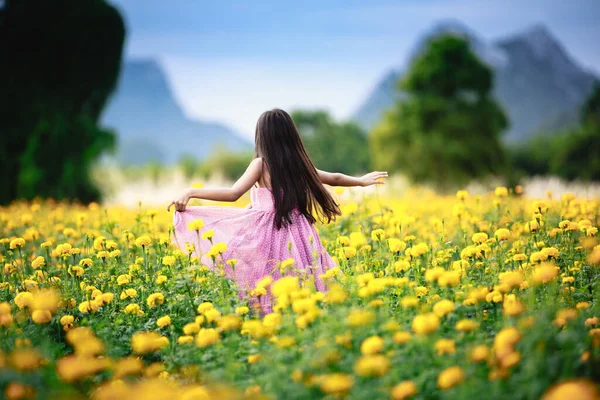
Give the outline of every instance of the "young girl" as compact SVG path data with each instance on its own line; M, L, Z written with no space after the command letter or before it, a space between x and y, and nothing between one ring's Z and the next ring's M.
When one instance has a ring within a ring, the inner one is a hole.
M387 177L387 172L372 172L361 177L353 177L338 173L330 173L316 169L303 146L298 130L289 114L279 108L263 113L257 122L255 136L255 157L241 178L230 188L204 189L189 189L169 204L167 211L174 205L174 242L185 252L187 243L193 245L203 265L212 266L214 261L205 254L213 247L209 239L202 239L202 233L213 230L212 243L225 243L226 249L222 255L223 260L235 260L224 266L226 274L234 279L242 293L249 293L263 277L271 276L275 282L281 275L280 266L282 261L292 259L294 263L291 269L294 273L314 277L316 290L325 291L325 286L319 276L335 264L322 245L318 234L313 225L316 220L314 213L327 223L341 213L338 206L323 184L335 186L366 186L384 183L381 179ZM208 200L234 202L251 189L251 205L245 209L234 207L185 207L191 198ZM259 297L262 312L271 313L271 297L267 289L267 294ZM203 221L203 227L198 233L187 225L199 219Z

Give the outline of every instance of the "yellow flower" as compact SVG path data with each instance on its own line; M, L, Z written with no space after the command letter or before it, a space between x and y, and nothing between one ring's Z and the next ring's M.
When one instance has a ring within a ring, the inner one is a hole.
M210 229L208 230L206 230L201 236L202 239L205 240L211 240L214 235L214 230Z
M146 301L146 303L150 308L155 307L164 303L164 296L162 293L158 292L157 293L153 293L149 295Z
M370 355L378 353L382 351L384 346L384 342L382 338L378 336L371 336L363 341L360 348L363 355Z
M372 311L364 310L352 310L346 319L346 322L349 326L354 327L364 326L370 324L374 320L375 316Z
M158 318L156 323L158 327L164 327L171 324L171 319L169 315Z
M457 322L456 326L456 330L466 332L470 332L478 328L479 324L475 321L470 319L462 319Z
M495 190L495 196L500 197L507 197L508 195L508 189L505 187L497 187Z
M538 285L547 283L553 281L557 277L559 272L558 268L555 264L549 263L542 263L534 270L531 279L534 284Z
M127 284L129 284L131 281L131 276L128 274L122 274L124 275L119 275L117 278L117 284L120 286Z
M382 376L386 374L389 369L391 364L389 359L382 355L376 354L378 355L368 355L360 357L356 362L354 366L354 370L357 375L365 377L371 377Z
M45 264L45 258L41 256L38 256L31 262L32 268L37 269L43 267Z
M211 345L215 344L220 340L220 336L217 330L213 328L201 328L196 337L196 345L201 348L207 347Z
M162 284L168 281L168 280L167 276L163 275L158 275L155 281L158 285Z
M60 321L61 325L69 325L73 323L74 321L74 317L71 315L66 315L62 317L61 317Z
M470 355L470 357L471 361L476 362L482 362L487 360L489 356L490 352L488 347L484 345L477 345L472 351Z
M131 339L131 346L134 352L138 354L146 354L154 352L159 350L169 345L169 339L155 332L138 332L133 335Z
M244 306L240 306L235 309L236 314L243 315L247 314L250 311L248 307Z
M435 331L439 328L440 322L439 317L433 313L429 313L415 316L412 322L411 326L413 331L418 334L425 335L429 334Z
M299 284L298 277L294 276L290 276L281 278L274 283L271 288L271 291L274 297L280 297L284 295L288 295L297 290Z
M204 223L202 219L196 219L188 224L188 230L197 232L201 230L204 226Z
M46 324L50 322L52 318L52 314L47 310L34 310L32 314L32 320L37 324Z
M342 395L350 391L354 384L353 378L350 375L341 373L334 373L321 376L320 382L319 386L322 392L333 395Z
M587 379L575 379L573 380L569 380L558 383L549 388L542 396L541 400L562 400L566 399L579 400L597 400L599 395L595 384Z
M11 239L9 246L11 250L23 248L25 244L25 240L22 238L16 238L12 240Z
M162 259L162 264L166 266L172 266L175 264L176 260L177 259L173 256L164 256Z
M495 231L494 235L498 241L505 241L510 239L511 238L511 234L509 230L505 228L500 228Z
M180 336L178 339L178 344L182 344L193 343L194 341L194 337L192 336Z
M457 199L462 200L466 200L468 197L468 191L464 190L458 190L456 194Z
M404 344L410 341L411 337L412 336L410 332L406 331L398 331L393 334L392 339L395 344L400 344L398 345Z
M126 306L124 310L125 313L128 314L143 315L144 313L141 309L139 305L135 303L131 303Z
M19 309L22 309L29 306L33 300L33 295L29 292L21 292L16 295L14 299L14 303L16 304Z
M444 299L445 300L441 300L434 305L433 310L433 311L437 316L442 317L454 311L454 304L452 301Z
M136 246L141 247L147 247L151 245L152 241L150 237L146 235L145 235L138 237L135 241Z
M197 312L201 314L204 313L204 312L214 308L214 305L210 302L202 302L197 308Z
M472 235L472 241L477 244L480 244L486 242L488 239L488 235L484 232L479 232Z
M456 352L455 343L452 339L447 339L443 338L438 340L435 344L435 348L437 352L440 356L444 354L452 354Z
M262 356L259 352L258 354L253 354L248 356L248 363L251 364L255 364L259 362L262 358Z
M457 366L453 366L446 369L439 374L437 381L438 387L443 390L448 390L454 387L464 381L465 375L464 371L461 367Z
M410 381L404 381L394 386L391 392L391 396L392 400L403 400L413 396L417 393L417 387L414 382Z

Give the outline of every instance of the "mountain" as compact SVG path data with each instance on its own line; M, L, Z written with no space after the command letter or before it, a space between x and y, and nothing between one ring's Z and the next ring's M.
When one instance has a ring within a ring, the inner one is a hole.
M556 38L541 24L507 38L491 42L484 41L467 27L455 21L445 21L438 24L419 41L410 59L420 52L429 39L444 34L454 34L468 39L474 52L494 71L494 95L507 114L511 125L505 135L505 141L514 143L525 140L539 132L560 130L577 124L579 120L579 111L584 101L590 93L597 78L575 62ZM352 117L368 130L380 120L384 111L403 96L396 90L396 82L403 76L402 71L398 69L385 74Z
M220 123L194 120L187 117L175 98L165 74L159 63L151 59L127 60L122 66L119 84L102 117L102 124L117 131L119 138L117 159L126 164L141 164L152 160L167 163L174 163L181 155L188 154L202 159L210 154L216 146L226 147L232 150L251 149L250 142L230 128Z

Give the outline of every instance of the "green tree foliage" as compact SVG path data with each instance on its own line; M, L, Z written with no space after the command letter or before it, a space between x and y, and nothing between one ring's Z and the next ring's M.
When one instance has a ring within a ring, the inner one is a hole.
M206 179L210 178L215 172L222 175L225 178L231 181L236 181L244 172L253 158L253 152L233 152L229 150L221 148L216 150L213 154L197 166L198 173Z
M524 145L509 149L509 163L512 167L509 176L514 183L523 176L546 175L555 175L567 180L575 180L596 181L600 180L600 85L596 85L590 96L583 106L581 113L581 126L571 131L550 135L540 135L532 139Z
M408 72L398 84L398 89L406 96L384 115L384 120L372 130L371 141L372 157L376 168L402 172L415 182L428 182L443 188L464 184L470 180L502 171L504 164L503 150L500 141L500 134L508 126L505 114L491 96L493 78L492 71L475 56L466 40L449 35L431 39L421 53L414 59Z
M365 172L370 168L370 160L366 133L356 124L352 122L345 122L339 123L334 121L326 111L293 111L292 117L299 131L306 149L317 168L325 170L350 174Z
M107 100L117 81L125 32L123 21L118 11L103 0L6 0L0 12L0 103L0 158L3 168L0 178L0 203L7 203L17 198L47 197L76 199L87 202L98 199L99 193L89 178L90 166L101 153L114 145L114 134L98 127L98 119Z

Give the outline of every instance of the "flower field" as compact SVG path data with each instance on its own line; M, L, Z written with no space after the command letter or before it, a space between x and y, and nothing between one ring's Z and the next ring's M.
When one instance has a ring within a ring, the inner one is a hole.
M170 243L171 213L155 210L73 205L48 201L16 204L0 209L0 396L9 399L41 398L148 399L298 399L329 398L372 399L468 399L597 399L600 376L600 288L599 201L581 199L569 194L537 201L510 194L502 187L486 196L473 196L463 191L444 197L420 191L397 198L367 197L358 203L347 201L340 191L343 215L335 223L318 227L322 240L339 265L322 276L328 287L327 293L315 292L313 283L296 277L293 259L282 260L279 267L290 275L275 282L264 278L251 293L256 296L272 293L275 313L262 316L220 271L237 261L226 259L227 245L215 242L211 251L213 265L201 266L192 252L180 252ZM189 229L197 230L199 240L213 240L200 221Z

